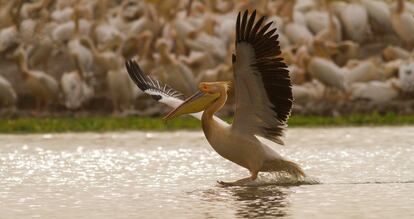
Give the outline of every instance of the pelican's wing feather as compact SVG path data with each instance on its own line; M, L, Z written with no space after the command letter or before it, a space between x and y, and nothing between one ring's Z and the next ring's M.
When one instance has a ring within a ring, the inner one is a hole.
M155 100L159 102L167 105L173 108L177 107L183 103L183 95L169 86L159 81L152 78L148 75L143 72L135 60L128 60L125 64L130 77L139 88L145 93L151 96ZM201 119L201 113L195 113L191 115L198 119Z
M154 100L160 101L164 96L181 100L183 99L183 95L169 86L162 83L152 78L144 73L139 66L136 61L132 60L126 61L126 67L130 77L139 88L144 92L150 95Z
M247 9L242 16L239 12L236 22L236 53L233 57L233 63L236 105L235 112L234 121L232 129L241 133L261 136L280 144L284 144L281 138L291 111L293 98L290 78L286 65L280 56L281 52L278 40L278 34L275 34L276 29L269 29L272 22L263 25L264 17L260 18L255 24L256 10L249 17Z

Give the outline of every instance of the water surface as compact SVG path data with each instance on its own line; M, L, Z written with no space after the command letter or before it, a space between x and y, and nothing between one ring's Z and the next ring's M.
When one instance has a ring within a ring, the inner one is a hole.
M286 146L274 146L280 154L300 164L308 175L318 179L321 183L316 185L243 187L219 187L215 180L234 180L247 176L247 171L219 157L210 147L201 132L148 132L65 134L23 135L0 135L0 218L92 218L249 218L253 217L264 218L284 217L293 218L414 218L414 127L360 128L294 128L287 131Z

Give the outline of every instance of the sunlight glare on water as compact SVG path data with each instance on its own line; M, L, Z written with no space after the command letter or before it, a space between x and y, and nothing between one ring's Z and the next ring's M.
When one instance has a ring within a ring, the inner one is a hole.
M286 139L287 147L274 146L280 154L300 164L307 174L322 182L318 185L241 187L219 187L215 180L231 181L248 175L247 171L219 157L210 147L201 132L147 132L25 135L0 135L0 218L25 218L30 217L53 218L88 218L92 216L100 218L230 218L258 217L331 218L414 218L414 127L370 128L295 128L288 131Z

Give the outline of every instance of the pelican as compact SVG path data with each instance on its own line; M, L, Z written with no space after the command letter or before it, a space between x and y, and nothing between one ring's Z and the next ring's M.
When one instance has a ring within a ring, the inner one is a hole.
M414 91L414 63L405 63L400 67L399 72L399 78L401 90L408 93L413 93Z
M38 71L29 69L27 62L27 53L24 47L20 47L15 53L15 57L17 58L18 66L22 74L23 79L25 84L30 91L34 96L36 100L36 105L37 111L41 107L47 107L51 103L57 102L59 97L59 86L56 80L51 76L42 71Z
M372 60L366 60L362 61L357 61L355 66L350 68L345 68L345 72L344 76L346 83L351 84L357 82L367 82L375 80L381 80L383 76L380 69L376 66L376 63Z
M386 61L390 61L398 59L405 59L403 60L409 59L411 55L409 51L403 48L396 46L392 46L388 45L382 52L382 56Z
M67 108L72 110L80 108L84 104L88 102L93 97L94 93L93 87L89 86L86 82L84 76L85 74L78 59L79 59L77 55L72 55L76 65L76 70L74 71L64 73L61 78L61 86L65 99L64 103Z
M389 80L384 82L380 81L373 81L366 83L354 83L352 86L350 98L351 100L355 100L359 99L366 100L370 101L374 103L387 103L395 99L399 96L399 89L398 85L393 80Z
M365 7L357 2L346 4L342 7L339 8L339 17L342 22L344 28L345 34L348 38L359 43L364 42L368 39L371 34L371 30L370 29L368 13Z
M17 99L17 95L13 87L7 79L0 75L0 106L3 107L8 108L12 108L16 105Z
M164 118L170 119L180 115L193 113L194 117L201 119L203 131L212 148L221 156L245 168L250 172L250 176L233 182L226 182L218 181L219 184L227 186L248 184L257 179L259 172L275 172L288 174L298 180L306 175L298 164L287 160L280 155L270 146L260 141L259 136L280 144L284 144L281 139L291 111L293 98L291 84L287 67L280 56L281 55L276 28L268 30L272 23L271 21L262 27L265 17L261 17L255 24L256 10L250 16L247 10L242 15L239 11L236 22L236 50L232 57L234 78L235 108L234 122L230 125L213 115L226 104L229 82L200 82L198 92L183 102L179 93L144 74L136 62L132 60L126 62L127 69L132 79L140 89L160 102L176 108Z

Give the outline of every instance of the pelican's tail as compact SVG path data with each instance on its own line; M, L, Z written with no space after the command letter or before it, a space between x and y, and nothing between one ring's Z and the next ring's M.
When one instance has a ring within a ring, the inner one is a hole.
M277 159L277 160L268 161L265 163L265 167L263 171L270 172L274 172L272 171L279 172L285 172L298 179L306 176L304 172L300 166L294 162L281 159Z

